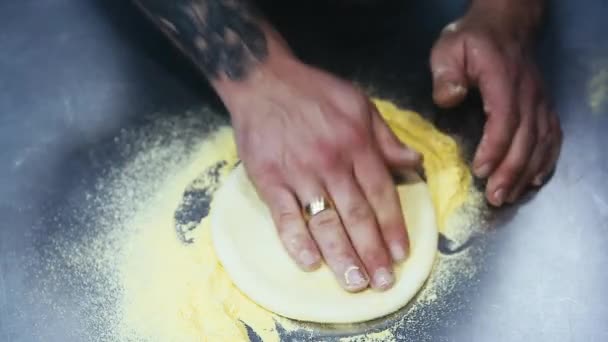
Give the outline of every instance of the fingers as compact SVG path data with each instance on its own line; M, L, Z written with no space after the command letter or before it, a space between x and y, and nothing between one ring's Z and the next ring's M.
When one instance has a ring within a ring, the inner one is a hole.
M515 91L517 83L512 81L506 69L499 64L494 66L490 60L497 60L500 56L493 56L494 52L489 49L487 59L479 57L473 60L475 67L471 67L471 73L476 79L482 96L487 117L483 135L475 155L473 165L475 174L481 178L485 178L491 174L505 157L520 123L520 112L515 100Z
M513 203L532 185L540 186L548 174L555 166L560 151L561 141L561 132L557 118L554 113L549 110L541 84L540 77L533 66L527 68L528 72L524 73L518 88L520 123L509 151L502 162L489 179L487 187L487 198L493 205L501 205L505 202Z
M409 242L404 218L399 197L396 190L389 172L376 154L370 151L367 153L362 153L356 158L354 167L355 175L361 188L371 207L375 213L376 219L385 243L389 250L392 258L396 261L400 261L404 260L408 252Z
M319 267L322 261L320 253L308 230L301 213L300 205L290 190L282 186L271 186L267 187L258 187L264 189L262 196L270 210L274 222L283 245L292 258L303 270L310 271Z
M361 191L351 172L336 173L328 179L327 185L351 242L371 278L371 287L382 290L390 288L394 282L394 278L392 270L392 261L386 250L383 239L378 228L374 212Z
M379 113L374 105L370 103L372 111L372 123L374 136L384 159L392 168L415 168L419 166L422 161L422 155L404 144L396 137Z
M513 139L511 146L506 156L489 179L486 190L486 196L491 203L496 206L500 206L506 201L514 186L523 174L525 168L530 159L537 141L537 120L535 100L537 98L534 93L531 82L526 81L521 87L520 108L520 113L522 113L522 119Z
M337 211L333 209L327 209L310 218L308 222L308 228L318 247L325 261L336 277L341 286L348 291L355 292L365 289L369 284L369 277L364 264L361 261L352 245L348 235L343 226ZM331 199L325 191L320 182L302 177L298 177L298 183L293 183L302 204L306 205L320 196L327 199ZM361 245L361 240L357 242Z
M439 106L448 107L459 103L466 95L466 86L477 86L481 93L487 118L482 138L474 157L473 170L476 176L483 178L489 177L486 189L486 196L491 204L499 206L505 202L513 202L523 193L530 184L540 185L554 168L560 152L562 135L556 115L548 110L540 87L541 80L535 67L520 50L517 42L502 41L503 36L468 21L463 23L463 27L457 22L447 26L432 51L431 62L434 83L433 98ZM461 84L465 90L460 89Z
M551 147L548 111L547 104L541 100L536 110L537 126L538 135L537 142L533 152L521 176L511 191L507 198L507 202L512 203L518 199L531 184L543 167L543 162L548 159L547 155Z
M433 77L433 98L436 104L441 107L452 107L463 101L467 94L468 83L465 73L465 48L463 40L454 39L458 28L458 23L456 22L447 26L432 50L431 57L431 69Z

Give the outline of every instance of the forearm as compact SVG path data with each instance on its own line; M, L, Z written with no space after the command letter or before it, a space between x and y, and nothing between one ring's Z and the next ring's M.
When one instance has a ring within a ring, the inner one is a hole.
M133 0L182 52L190 57L218 91L235 83L246 83L270 60L290 55L289 49L277 32L271 28L248 0Z
M542 19L546 5L546 0L471 0L470 11L481 13L487 20L499 25L509 28L518 38L527 41L532 40L535 32L539 25Z

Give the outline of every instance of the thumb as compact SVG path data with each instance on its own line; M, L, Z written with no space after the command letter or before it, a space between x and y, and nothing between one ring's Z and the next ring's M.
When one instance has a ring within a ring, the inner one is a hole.
M404 144L396 137L372 103L372 122L374 135L381 154L389 167L397 169L408 168L415 168L419 167L422 161L422 155Z
M435 103L439 106L444 108L456 106L464 100L467 94L468 86L465 71L465 58L464 43L462 39L457 39L457 32L446 28L434 46L431 53L431 69L433 76L433 98Z

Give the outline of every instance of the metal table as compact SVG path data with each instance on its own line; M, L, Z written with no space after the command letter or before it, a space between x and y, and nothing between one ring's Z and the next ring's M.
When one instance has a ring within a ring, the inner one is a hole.
M182 113L204 103L222 109L203 79L127 2L116 0L21 0L0 3L0 249L0 341L56 341L79 340L77 332L83 329L77 313L56 315L53 307L32 306L25 298L35 279L29 278L28 259L41 255L37 243L49 234L60 234L71 209L78 206L79 198L73 189L89 189L105 165L113 163L112 140L124 129L136 129L158 118L150 113ZM491 230L485 235L484 267L469 284L456 291L463 300L442 321L412 335L411 341L608 341L608 275L606 271L608 234L608 164L606 151L608 122L608 74L607 1L597 0L578 2L555 0L540 43L539 60L563 123L565 141L558 169L548 185L518 205L498 211ZM383 10L366 10L336 17L330 9L310 12L316 23L313 27L296 5L273 6L268 11L302 58L371 87L376 92L424 112L447 129L471 131L471 143L479 129L479 111L474 99L466 109L441 113L431 105L426 57L433 38L444 24L464 11L465 1L434 1L388 2Z

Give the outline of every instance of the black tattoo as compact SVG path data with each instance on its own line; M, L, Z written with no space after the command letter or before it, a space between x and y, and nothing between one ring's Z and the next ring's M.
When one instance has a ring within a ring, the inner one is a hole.
M265 35L258 22L259 17L255 10L247 0L134 0L141 7L161 29L183 52L190 56L200 69L211 79L219 78L223 75L233 80L240 80L245 78L248 72L255 63L264 60L268 53Z

